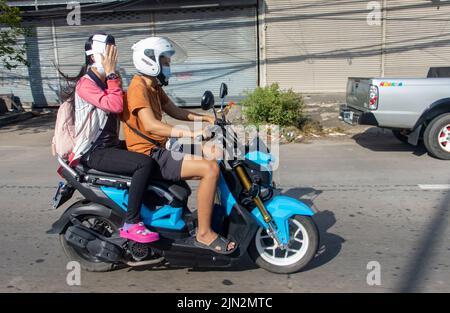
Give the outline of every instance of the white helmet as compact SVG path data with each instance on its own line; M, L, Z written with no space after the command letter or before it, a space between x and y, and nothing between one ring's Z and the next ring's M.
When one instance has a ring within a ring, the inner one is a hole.
M133 54L133 60L135 68L142 74L157 77L162 74L161 67L159 60L160 56L164 55L168 57L172 57L175 53L175 47L173 43L169 39L161 37L150 37L139 41L132 46Z

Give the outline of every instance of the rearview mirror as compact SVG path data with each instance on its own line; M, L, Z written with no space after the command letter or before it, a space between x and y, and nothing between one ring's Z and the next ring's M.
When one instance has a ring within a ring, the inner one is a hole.
M201 103L201 107L203 110L207 110L211 109L214 105L214 96L212 92L208 90L206 91L205 91L202 97Z
M228 93L228 89L226 84L225 83L221 83L220 90L220 98L223 99Z

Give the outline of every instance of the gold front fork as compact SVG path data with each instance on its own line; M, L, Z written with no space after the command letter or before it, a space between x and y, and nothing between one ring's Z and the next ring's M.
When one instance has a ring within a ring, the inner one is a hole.
M281 249L285 249L287 247L283 244L282 244L277 234L276 225L272 222L272 218L259 196L253 198L255 203L263 217L264 221L268 224L267 232L270 237L274 239L274 240ZM235 167L238 176L245 189L249 192L251 189L252 183L247 173L241 164Z
M237 174L244 187L247 191L250 191L252 183L248 175L244 169L241 165L239 165L235 168L237 173ZM272 219L270 215L259 196L256 196L253 200L258 208L263 217L263 218L266 223L270 223Z

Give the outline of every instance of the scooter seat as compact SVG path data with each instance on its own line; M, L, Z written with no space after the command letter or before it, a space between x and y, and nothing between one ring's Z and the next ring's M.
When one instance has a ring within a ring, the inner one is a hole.
M105 177L118 178L128 180L132 181L131 180L131 176L122 175L106 172L100 171L93 169L87 168L86 172L85 170L84 172L88 175L104 176ZM86 167L83 168L86 169ZM78 165L77 168L79 167Z
M101 171L91 168L88 167L82 164L78 164L75 169L82 175L85 176L95 176L108 178L113 179L117 179L126 182L131 182L131 176L126 175L122 175L114 173Z
M176 198L183 203L185 203L190 195L191 194L191 190L188 184L184 181L178 181L176 182L160 180L150 180L148 185L159 187L163 189L167 190Z
M191 190L188 184L184 181L168 181L160 179L160 173L156 170L155 177L149 180L149 186L155 186L167 190L171 194L178 200L184 203L187 200L191 193ZM77 171L85 175L90 176L101 177L113 180L117 180L124 183L131 183L131 176L120 175L108 172L105 172L89 168L82 164L78 164L76 167Z

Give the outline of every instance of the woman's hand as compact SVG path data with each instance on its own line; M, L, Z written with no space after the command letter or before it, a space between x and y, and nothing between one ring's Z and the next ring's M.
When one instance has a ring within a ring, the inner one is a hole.
M116 71L116 66L118 59L118 51L116 46L114 45L107 45L106 48L105 55L102 54L102 64L105 71L106 76L107 75L111 73L115 73Z

